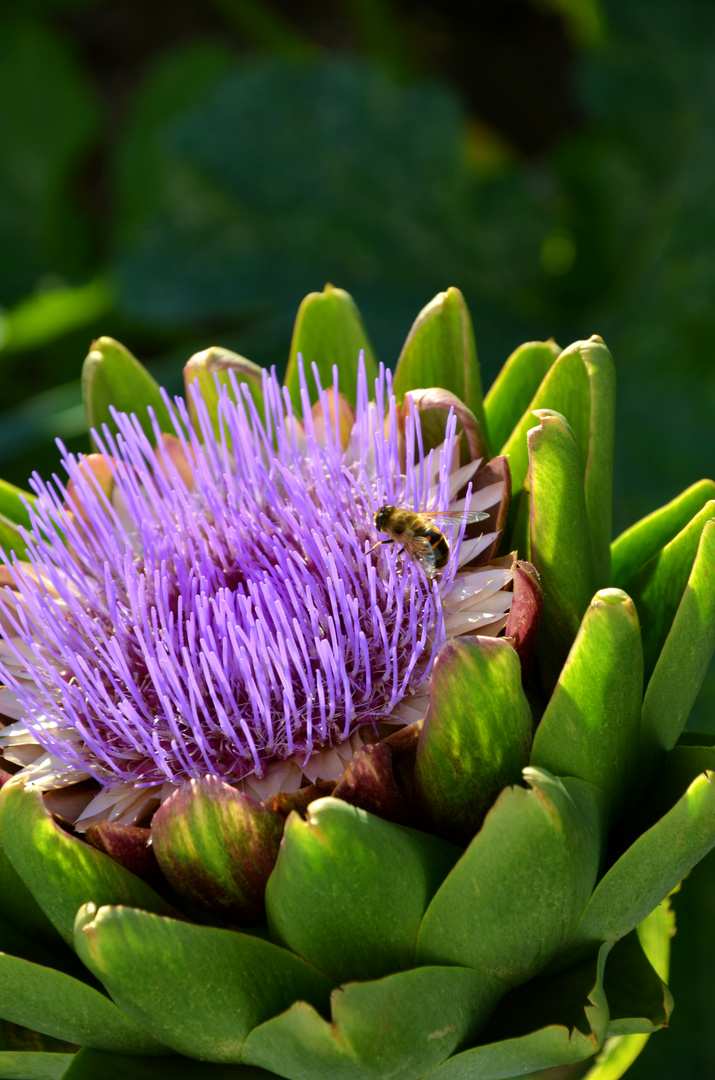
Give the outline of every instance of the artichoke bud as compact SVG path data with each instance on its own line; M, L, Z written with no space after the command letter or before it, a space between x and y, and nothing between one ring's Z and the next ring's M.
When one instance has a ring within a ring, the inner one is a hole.
M430 705L418 742L415 766L415 800L425 827L455 842L468 842L478 829L489 807L505 785L521 781L521 771L528 762L532 733L532 715L521 684L521 666L517 654L507 642L496 638L476 637L464 641L452 640L443 646L436 660L430 684Z
M157 811L152 821L152 842L160 869L176 891L197 905L231 921L250 923L259 921L263 914L265 885L276 861L284 823L281 815L230 787L216 776L208 775L200 780L192 780L181 786Z
M373 386L377 371L377 364L360 314L350 294L328 283L323 291L308 294L301 303L295 320L285 381L295 409L300 415L301 397L302 393L299 356L305 357L306 364L313 365L325 390L333 384L333 368L337 365L342 385L351 388L350 404L355 404L354 391L360 356L363 356L369 388ZM310 391L311 401L316 401L317 387Z
M578 777L606 793L613 814L617 814L631 797L640 759L639 736L643 690L643 651L639 621L632 599L622 589L608 588L597 592L589 605L534 738L531 763L561 776Z
M394 377L394 390L399 400L419 386L441 386L466 406L466 410L476 418L484 443L484 456L489 457L481 378L471 318L461 291L454 286L436 295L419 313L408 335L399 358Z
M543 687L550 693L576 636L583 616L598 585L595 569L583 480L583 463L577 440L566 418L555 410L541 409L535 412L540 424L528 432L530 508L529 526L530 540L530 558L539 573L545 599L542 627L537 647Z
M136 1075L237 1068L241 1075L329 1078L513 1076L586 1062L604 1047L588 1077L619 1076L652 1031L668 1022L667 955L672 928L667 897L715 844L715 749L711 737L681 734L715 649L715 482L702 481L610 543L615 381L611 355L597 335L561 351L553 342L530 342L513 353L484 402L469 314L457 288L441 293L419 313L393 376L377 366L351 296L330 286L305 298L296 321L285 383L228 350L213 347L193 356L185 368L189 402L174 405L130 352L108 337L94 342L83 372L83 393L98 455L62 454L69 485L33 476L34 497L0 484L0 765L0 845L0 1017L84 1048L74 1063L0 1061L16 1074L107 1072L97 1054L138 1054ZM446 564L382 539L375 518L387 504L441 516L484 511L478 531L450 530Z
M159 386L150 374L125 346L110 337L102 336L93 342L82 369L82 393L90 428L99 432L105 424L113 433L117 431L113 411L134 413L146 435L154 442L154 422L164 431L171 431L173 426L166 403Z
M246 384L255 403L260 408L263 399L262 382L262 369L248 359L222 347L212 346L193 355L184 366L184 379L187 404L192 423L196 427L198 423L198 418L191 388L194 382L198 382L198 392L206 404L217 434L219 430L218 418L219 386L231 386L232 375L238 384Z

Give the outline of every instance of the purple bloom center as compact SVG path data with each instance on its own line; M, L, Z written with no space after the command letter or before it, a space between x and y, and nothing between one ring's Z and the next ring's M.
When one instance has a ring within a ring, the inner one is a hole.
M0 664L0 676L21 700L27 725L42 746L106 784L179 782L211 772L233 782L294 755L300 764L322 747L336 746L359 727L390 715L426 678L445 631L440 592L454 578L455 557L441 579L431 581L396 545L367 552L378 539L372 516L385 502L420 509L447 506L456 422L451 415L439 458L423 453L417 410L408 411L401 466L396 408L387 373L381 372L371 404L363 369L359 378L355 425L346 451L331 423L326 395L321 391L325 434L316 435L305 385L302 390L304 427L296 421L287 395L273 375L264 377L264 409L260 416L245 386L221 393L218 437L200 395L193 395L199 422L194 428L181 398L172 408L176 433L194 467L193 487L187 487L161 448L159 430L149 440L134 415L115 414L118 435L94 433L100 450L110 458L115 490L109 500L76 458L63 450L63 464L74 485L75 516L67 513L67 488L55 477L52 485L33 478L36 493L27 556L44 585L31 586L14 565L21 601L16 608L0 603L15 632L8 644L27 665L22 676ZM464 528L452 544L456 556Z

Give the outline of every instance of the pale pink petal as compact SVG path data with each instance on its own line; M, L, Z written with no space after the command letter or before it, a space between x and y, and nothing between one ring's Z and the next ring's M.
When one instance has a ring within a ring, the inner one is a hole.
M460 568L471 561L484 551L490 548L499 535L498 533L486 533L481 536L475 538L471 540L466 539L462 542L459 553L458 564Z
M312 408L312 417L316 439L321 445L325 445L326 439L326 422L330 425L331 435L334 439L336 415L335 390L332 386L324 391L320 401L316 402ZM338 430L341 448L345 450L349 444L351 433L355 424L355 411L346 397L338 391L337 402Z
M460 499L450 506L450 509L459 510L485 511L501 501L504 486L503 482L499 482L476 491L472 491L471 496L467 498Z
M429 704L429 694L418 694L410 697L406 697L397 707L391 715L401 720L407 725L423 720L426 716Z
M22 706L14 693L5 686L0 687L0 717L7 717L16 720L22 720L26 714L26 709ZM2 745L0 732L0 748Z
M457 493L463 489L469 482L473 478L479 467L481 461L477 460L457 469L449 475L449 492L448 497L450 505L456 497ZM427 505L428 509L447 509L444 507L435 507L435 501L437 497L439 484L438 481L431 486L428 494Z
M239 787L260 800L264 800L282 791L287 792L297 791L301 787L302 777L301 770L293 760L277 763L275 767L267 771L265 777L259 778L254 774L244 779Z
M44 790L72 785L89 778L89 774L80 771L63 761L55 755L44 751L40 748L41 754L34 759L31 765L23 770L22 775L27 787L33 787ZM6 755L11 760L10 755Z
M122 824L134 824L144 818L166 799L176 789L173 785L165 784L149 788L138 788L130 784L122 784L97 793L85 807L75 823L78 831L83 832L92 824L106 820Z
M456 578L454 587L444 597L444 608L451 613L455 611L464 604L469 604L489 598L505 588L512 579L512 571L496 568L487 569L464 574Z
M503 612L494 608L490 610L480 611L461 611L445 619L445 629L448 636L455 636L472 633L478 629L489 624L502 617Z

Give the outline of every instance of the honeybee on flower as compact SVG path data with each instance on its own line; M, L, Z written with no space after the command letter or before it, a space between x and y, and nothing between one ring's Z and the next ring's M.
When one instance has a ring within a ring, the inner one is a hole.
M402 546L406 553L417 562L430 580L446 566L450 556L450 544L438 524L461 526L487 519L490 515L483 511L469 511L457 510L437 512L416 512L406 508L385 505L375 513L374 522L378 531L386 533L390 539L380 541L371 548L370 553L381 546L396 543Z

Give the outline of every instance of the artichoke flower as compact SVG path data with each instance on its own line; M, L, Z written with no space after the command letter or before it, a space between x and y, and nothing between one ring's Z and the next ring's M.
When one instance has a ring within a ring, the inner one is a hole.
M715 843L714 749L707 737L681 734L715 647L715 483L702 481L610 542L615 383L611 355L597 335L563 350L550 341L517 348L484 398L470 319L459 290L442 292L419 314L392 375L377 364L351 297L330 285L300 305L285 382L223 348L207 349L186 363L186 397L170 400L126 349L106 337L93 344L82 378L93 446L79 458L61 447L65 478L31 479L32 493L0 485L0 1018L0 1075L88 1080L109 1070L150 1076L283 1077L292 1080L494 1080L582 1061L591 1079L620 1076L673 1007L667 984L671 892ZM386 505L409 510L410 534L383 534L375 525ZM419 554L433 543L447 554L439 570Z

